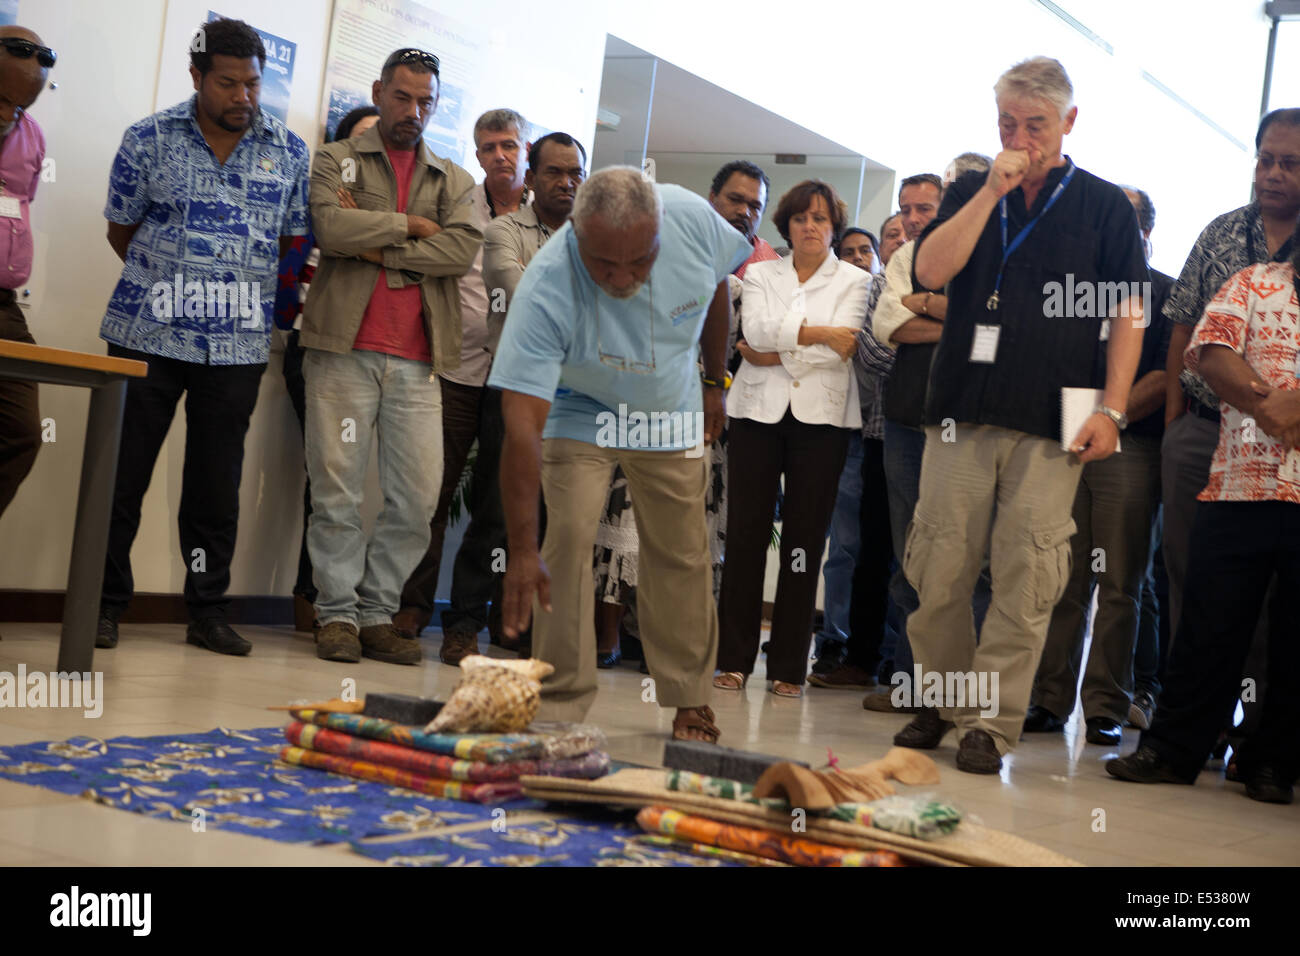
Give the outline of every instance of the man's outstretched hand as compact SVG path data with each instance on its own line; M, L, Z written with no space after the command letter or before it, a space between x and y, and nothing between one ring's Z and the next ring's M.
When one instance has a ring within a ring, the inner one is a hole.
M549 613L552 609L550 601L550 574L538 551L534 549L527 553L518 555L512 551L507 557L507 568L503 584L503 600L502 623L504 634L508 637L516 637L528 629L531 619L533 599L535 595L543 609Z

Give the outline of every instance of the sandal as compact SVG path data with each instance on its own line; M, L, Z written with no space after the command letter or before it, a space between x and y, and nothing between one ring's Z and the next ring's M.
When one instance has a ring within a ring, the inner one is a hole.
M748 676L740 672L723 672L714 678L713 683L713 687L719 689L735 691L739 691L744 689L747 682Z
M788 698L801 698L803 694L803 690L802 685L777 680L773 680L769 682L769 691L778 696Z
M720 731L714 722L715 715L709 706L683 709L674 717L673 723L672 740L695 741L716 744L720 736Z

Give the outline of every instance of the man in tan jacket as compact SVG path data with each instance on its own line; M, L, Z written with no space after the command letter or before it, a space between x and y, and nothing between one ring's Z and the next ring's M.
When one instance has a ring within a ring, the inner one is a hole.
M352 663L363 657L412 665L421 659L418 642L402 637L391 624L403 583L426 549L442 473L440 373L460 362L461 326L457 279L470 268L482 243L469 200L474 182L464 169L431 153L421 136L438 103L438 58L421 50L403 49L390 55L371 94L381 116L377 125L357 139L326 144L318 151L312 168L310 203L321 262L304 308L301 343L306 349L306 456L313 500L308 542L317 587L318 657ZM360 514L371 442L377 432L383 505L367 543Z

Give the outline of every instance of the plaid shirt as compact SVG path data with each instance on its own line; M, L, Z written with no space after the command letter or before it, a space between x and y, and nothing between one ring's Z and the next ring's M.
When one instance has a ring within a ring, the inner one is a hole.
M896 350L882 346L872 333L872 317L885 284L885 275L882 271L874 276L868 295L865 326L859 333L854 368L857 379L863 425L862 434L863 438L883 439L884 430L883 399L883 390L896 356Z
M1165 306L1164 315L1171 322L1193 327L1200 322L1207 306L1227 281L1241 270L1257 263L1269 261L1266 232L1258 201L1216 217L1202 232L1190 253ZM1219 408L1220 399L1198 373L1185 368L1179 379L1186 394L1211 409ZM1292 242L1289 238L1273 257L1273 261L1285 261L1290 255Z
M218 162L195 119L196 96L128 127L112 167L105 216L112 223L140 226L131 241L122 272L101 325L101 338L123 347L196 364L231 365L266 363L278 281L280 236L305 236L309 231L308 190L309 154L303 141L267 112L261 110L224 164Z

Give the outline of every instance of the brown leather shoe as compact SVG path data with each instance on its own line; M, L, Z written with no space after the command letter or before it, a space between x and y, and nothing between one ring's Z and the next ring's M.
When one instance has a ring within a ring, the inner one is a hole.
M440 652L440 661L451 666L457 666L464 657L479 653L477 634L466 631L453 631L445 632Z
M409 640L417 640L420 634L430 624L430 618L422 609L410 607L405 607L392 617L392 625L401 636Z
M319 659L330 661L352 663L359 662L362 653L362 649L355 626L345 621L331 621L316 634L316 652Z
M895 736L893 741L895 746L913 749L933 749L937 747L945 734L954 727L953 723L942 720L936 708L923 708L912 721Z
M985 774L998 773L1002 767L1002 759L990 734L982 730L969 730L961 739L956 757L956 765L958 769L968 773Z
M363 627L360 631L361 654L365 657L395 664L417 664L423 659L418 641L403 637L390 623Z

